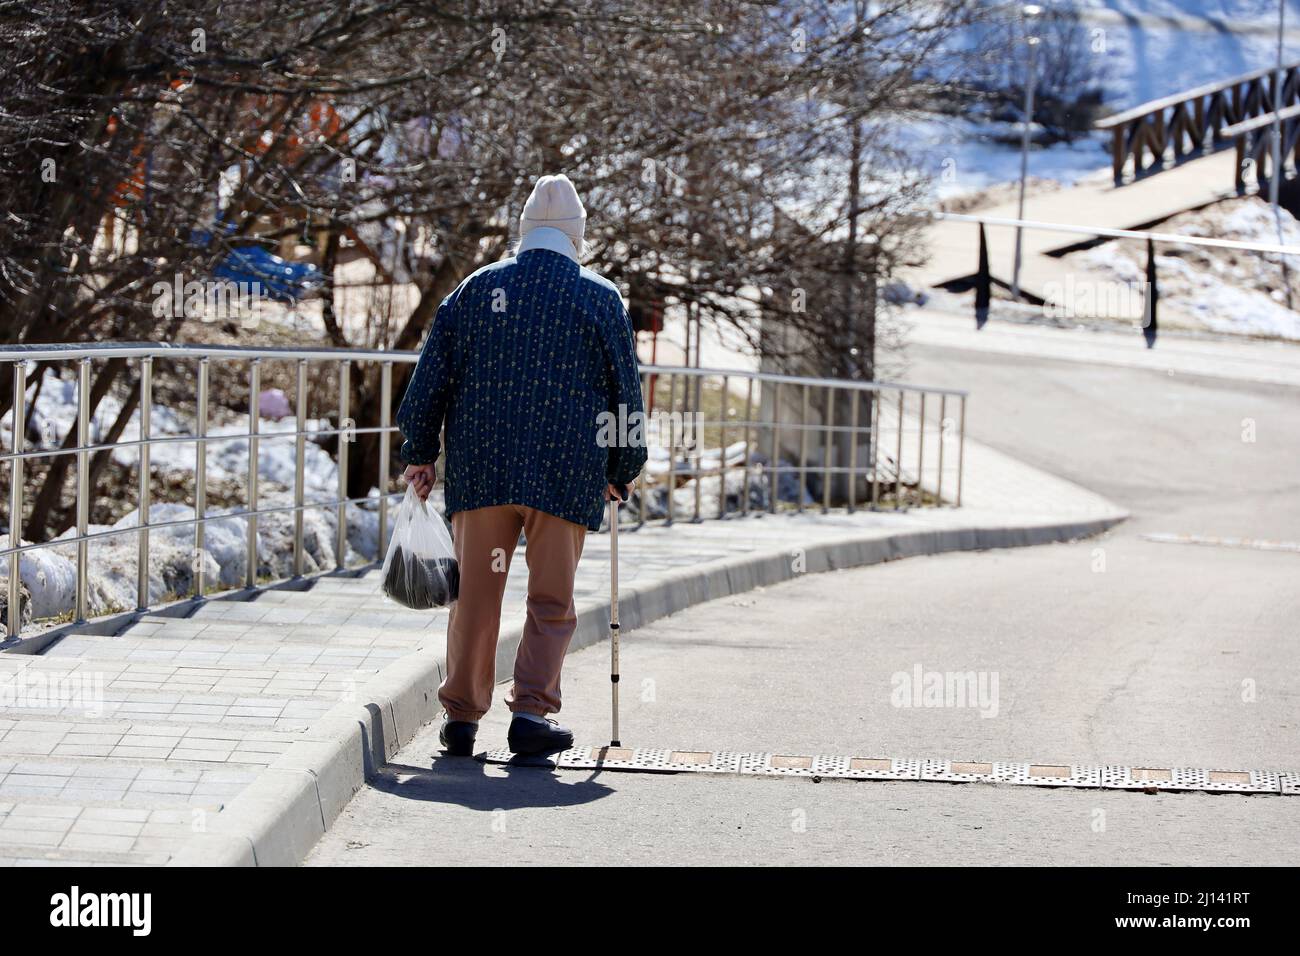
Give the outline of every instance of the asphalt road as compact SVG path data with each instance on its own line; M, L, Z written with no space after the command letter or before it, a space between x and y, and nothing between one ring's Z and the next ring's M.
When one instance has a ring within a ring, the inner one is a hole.
M1106 535L1068 545L920 558L806 578L689 610L625 636L623 744L674 748L1255 769L1300 769L1300 641L1300 552L1151 542L1142 534L1163 533L1300 541L1300 428L1296 390L1030 358L931 349L913 351L912 380L968 387L973 393L968 424L972 437L1104 494L1132 510L1134 518ZM1209 864L1293 863L1300 840L1300 799L1270 796L1141 793L899 782L884 783L505 769L437 755L436 726L430 726L353 802L307 861L313 865L460 863L780 864L785 863ZM598 646L574 654L566 665L564 718L583 742L604 743L608 734L608 647ZM897 681L920 666L926 672L978 672L990 693L977 707L900 707L890 698ZM506 715L499 706L480 728L481 746L503 745Z

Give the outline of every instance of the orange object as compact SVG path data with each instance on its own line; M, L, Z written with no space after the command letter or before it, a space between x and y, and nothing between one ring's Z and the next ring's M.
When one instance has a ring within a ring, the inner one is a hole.
M147 144L143 139L131 152L132 157L139 157L131 178L115 186L110 200L113 205L120 207L138 202L143 199L146 186L146 160ZM118 128L118 118L111 114L106 124L106 133L110 139L116 135Z

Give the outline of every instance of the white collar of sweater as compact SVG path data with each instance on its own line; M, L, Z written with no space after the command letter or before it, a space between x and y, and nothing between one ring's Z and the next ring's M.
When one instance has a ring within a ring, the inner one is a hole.
M572 240L566 233L559 229L551 227L534 227L522 239L516 251L516 256L534 249L543 249L563 254L576 262L578 261L577 251Z

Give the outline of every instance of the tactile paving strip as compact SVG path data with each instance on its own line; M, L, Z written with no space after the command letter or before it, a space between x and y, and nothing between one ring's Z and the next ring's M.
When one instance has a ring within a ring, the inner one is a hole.
M557 754L539 757L518 757L503 748L478 755L486 763L566 769L597 769L634 772L701 773L876 780L909 780L954 783L987 783L1031 786L1151 791L1202 791L1300 795L1300 772L1238 771L1167 767L1088 766L1071 764L897 759L882 757L722 752L619 747L576 747Z
M1109 789L1168 790L1173 791L1182 790L1222 792L1282 793L1281 774L1271 771L1234 771L1191 768L1147 768L1108 766L1103 768L1103 786Z

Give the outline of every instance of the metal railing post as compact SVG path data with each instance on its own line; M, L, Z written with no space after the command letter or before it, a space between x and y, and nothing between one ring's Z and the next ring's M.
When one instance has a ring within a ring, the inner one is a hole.
M338 491L336 549L336 569L341 570L346 568L347 532L346 504L348 481L348 447L353 436L350 414L350 360L343 360L339 362L338 443L337 463L338 467Z
M798 470L799 478L799 488L797 494L797 504L796 509L799 514L803 511L807 472L807 452L810 406L809 408L810 386L804 383L802 391L800 426L800 453Z
M702 445L703 439L702 428L694 428L695 422L702 422L702 375L696 375L684 382L689 387L692 383L694 387L690 413L693 417L691 433L693 437L694 504L692 522L699 522L701 518L702 468ZM699 331L697 326L697 351Z
M667 493L666 508L666 524L671 525L675 517L674 496L676 472L675 454L677 425L679 418L679 414L676 410L676 388L678 375L670 372L669 383L668 414L669 418L669 443L668 447L669 457L666 489Z
M89 423L91 358L83 358L78 362L77 461L76 484L76 525L78 538L76 554L75 610L74 617L77 624L86 621L88 576L88 541L84 539L88 532L89 506L89 456L90 434Z
M853 394L850 422L848 466L849 464L848 481L848 512L853 513L856 509L856 488L857 470L856 463L857 441L859 427L861 392L854 389Z
M879 443L881 412L880 391L873 389L870 394L872 403L871 416L872 421L869 452L871 472L871 508L876 509L879 504Z
M205 590L205 577L204 566L206 519L206 472L209 375L209 358L203 357L199 361L198 380L198 403L196 427L196 480L195 503L195 546L193 555L194 567L194 598L203 598Z
M959 434L958 467L956 502L957 507L961 507L964 472L964 444L966 409L966 397L963 393L960 397L960 415Z
M245 586L250 589L256 588L258 583L259 557L259 524L257 512L259 507L260 423L260 359L255 358L250 361L249 376L249 436L247 484L247 529Z
M726 452L726 430L728 411L728 396L729 376L724 374L722 378L721 389L720 420L720 436L719 440L720 452L719 503L719 519L725 518L726 512L726 477L727 473Z
M918 442L918 474L916 500L917 506L921 507L924 503L923 494L923 479L926 401L926 393L922 392L920 396L920 408Z
M379 494L378 549L377 558L382 559L386 551L388 518L388 496L390 485L390 463L391 447L390 443L392 382L393 361L385 361L381 366L380 405L379 460L377 477Z
M646 468L643 467L638 477L638 526L644 525L646 518ZM643 404L643 409L652 409L652 388L650 372L642 374ZM649 440L649 412L647 412L646 418L643 422L643 437L647 444L647 451Z
M831 469L834 432L834 405L835 389L831 387L826 387L826 413L823 472L823 496L822 509L823 513L829 512L830 506L832 475Z
M894 499L894 510L900 510L901 504L903 438L904 407L905 393L902 389L898 389L897 431L896 456L896 475Z
M742 514L748 515L750 504L750 466L752 423L752 406L754 379L751 375L748 379L747 394L745 409L744 442L743 478L742 491Z
M779 422L780 416L781 382L775 384L773 399L773 413L770 465L770 479L769 512L774 514L777 509L779 486Z
M939 436L938 453L938 473L936 493L936 506L942 506L943 501L942 496L944 473L944 466L946 435L946 402L947 396L946 393L940 395Z
M695 481L695 510L691 522L699 522L699 496L705 479L701 454L705 447L705 436L702 425L698 428L691 428L694 437ZM701 375L696 375L686 380L695 386L690 405L690 412L694 417L693 425L701 423L705 417L703 410L703 383L706 378ZM695 365L699 366L699 317L695 321Z
M18 457L25 449L26 397L26 367L24 359L13 362L11 450L14 456L10 462L9 544L12 549L21 546L23 508L23 459ZM9 557L7 635L10 640L20 637L21 623L21 610L20 553L13 551Z
M145 355L140 361L140 412L139 435L141 442L139 457L137 529L137 610L144 610L150 605L149 584L150 550L149 514L151 509L151 440L152 383L153 358Z
M294 577L301 577L304 569L304 535L305 435L307 416L307 361L299 359L297 365L296 398L296 435L295 444L294 515L293 570Z

